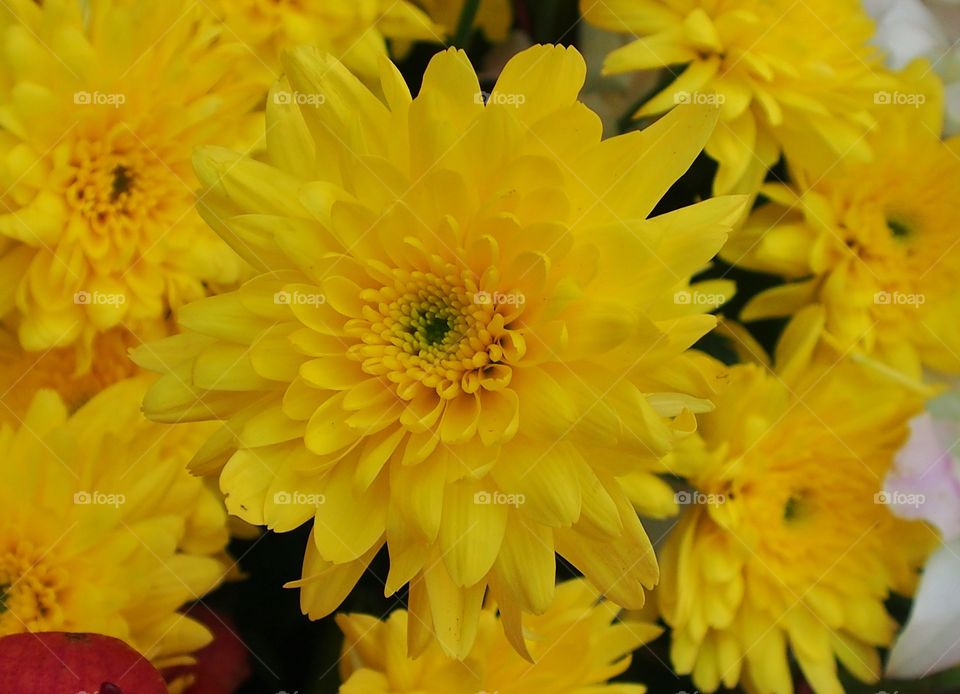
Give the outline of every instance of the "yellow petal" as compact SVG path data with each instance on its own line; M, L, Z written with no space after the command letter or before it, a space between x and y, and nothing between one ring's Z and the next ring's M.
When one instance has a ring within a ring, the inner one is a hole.
M468 587L480 582L493 565L499 551L506 527L508 507L500 503L480 483L469 480L461 480L446 487L443 513L439 531L439 540L444 562L450 577L454 584L460 587Z
M556 568L552 533L549 528L530 519L521 511L511 510L506 531L500 551L493 569L496 579L502 590L508 591L513 600L526 612L541 614L551 605L554 595Z

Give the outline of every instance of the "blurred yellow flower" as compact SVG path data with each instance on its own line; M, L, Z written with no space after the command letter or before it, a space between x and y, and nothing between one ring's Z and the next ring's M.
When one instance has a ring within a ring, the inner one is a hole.
M42 389L54 390L61 398L68 412L71 413L107 386L134 375L138 370L128 356L127 351L138 343L134 336L121 328L96 335L91 349L92 359L89 369L78 369L77 352L72 348L56 348L41 352L28 352L22 349L15 335L0 329L0 421L17 422L25 415L37 392Z
M219 556L227 543L226 516L220 501L204 482L186 472L184 465L209 428L195 424L171 430L146 422L136 408L148 382L141 377L113 385L70 416L56 394L45 390L36 395L20 426L0 423L0 461L4 480L0 494L0 635L29 631L75 631L108 634L125 640L160 667L178 663L210 640L206 627L176 611L216 587L228 569Z
M444 28L434 23L421 8L422 3L409 0L215 0L215 6L230 35L243 43L256 55L259 65L254 67L267 86L277 79L282 71L280 56L284 50L303 44L314 46L339 58L354 72L366 80L375 81L379 71L379 60L387 55L387 40L442 42L445 34Z
M81 370L89 367L94 336L122 324L138 334L163 335L170 308L205 295L208 285L236 281L241 260L205 227L193 208L196 180L190 167L191 148L200 143L238 143L250 126L250 110L262 95L242 77L238 62L247 50L223 36L209 10L187 0L92 0L85 15L75 0L10 0L0 11L0 186L0 313L28 351L76 346Z
M721 256L731 264L784 276L788 282L761 293L745 306L742 319L750 320L790 315L809 304L821 304L826 310L828 335L842 349L867 354L916 379L924 366L952 374L960 373L960 323L955 319L960 308L956 289L960 279L960 251L955 230L960 226L960 137L941 142L938 104L928 111L929 123L912 107L904 107L898 117L885 117L870 142L877 155L871 164L846 163L819 177L796 170L794 186L770 185L761 189L770 202L758 208L726 246Z
M512 13L511 0L480 0L474 23L483 33L490 42L503 42L508 37L512 23ZM418 4L440 25L445 29L447 34L452 36L456 29L467 0L419 0Z
M196 166L206 186L202 212L218 232L262 273L237 291L186 305L177 316L184 334L136 350L139 365L165 374L145 397L145 412L159 422L218 418L226 425L194 459L194 471L218 472L231 514L285 532L315 518L300 586L302 609L315 619L335 611L381 546L390 549L387 595L410 583L411 654L421 653L434 633L445 653L464 658L472 651L484 592L490 586L514 645L521 649L521 613L542 614L554 600L555 550L581 570L596 587L620 606L638 608L659 576L652 548L617 477L646 470L650 481L676 437L693 431L694 413L712 406L698 395L704 378L686 349L716 324L707 303L689 300L688 279L716 254L745 200L722 197L647 220L658 200L695 158L715 125L715 109L684 107L645 131L601 141L600 120L577 100L586 68L578 52L560 47L535 47L512 58L486 102L466 54L451 49L433 58L415 100L392 63L381 61L382 101L334 59L306 46L286 56L287 89L326 98L315 106L269 100L266 163L211 147L199 154Z
M340 614L336 620L345 634L344 655L340 662L343 682L340 691L344 694L373 694L379 692L397 694L475 694L480 691L504 694L530 694L536 692L559 694L584 694L608 691L624 694L644 694L643 685L621 682L607 685L607 681L626 670L631 662L631 653L659 636L662 629L650 623L619 617L619 608L599 598L595 590L583 580L572 580L559 585L555 602L545 614L527 621L524 638L531 661L517 654L503 636L492 604L481 612L478 639L468 657L462 661L449 659L434 643L416 660L409 657L406 638L409 615L405 610L394 611L386 621L359 614Z
M821 310L811 307L796 318L780 341L776 372L755 363L732 366L729 387L719 396L716 411L703 417L699 436L688 439L674 454L692 469L693 490L680 500L690 504L661 552L663 579L657 594L664 619L672 628L671 657L678 673L691 673L698 689L709 692L740 683L750 691L783 694L794 691L787 650L792 653L807 681L818 694L843 694L837 675L837 660L860 681L877 682L882 670L877 648L890 645L897 626L883 606L892 591L910 596L915 588L917 570L939 538L927 525L895 517L882 490L895 453L907 436L907 420L920 409L919 399L885 376L843 360L835 365L823 355L813 356L823 319Z
M638 111L636 117L656 116L681 103L717 103L721 109L720 123L706 147L706 153L720 164L714 187L715 192L754 192L767 170L783 154L814 169L827 168L843 155L867 159L870 152L862 138L874 121L870 113L879 90L892 89L896 81L885 71L880 51L868 45L874 27L860 0L708 0L579 0L586 21L613 32L634 34L638 39L608 55L604 67L606 75L666 67L676 78Z

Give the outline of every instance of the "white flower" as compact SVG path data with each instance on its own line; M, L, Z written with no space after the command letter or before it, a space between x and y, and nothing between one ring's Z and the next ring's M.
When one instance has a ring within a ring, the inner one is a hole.
M898 679L920 679L960 664L960 639L956 630L960 613L956 590L960 576L960 538L943 545L927 562L915 600L910 619L897 639L890 653L887 668L888 676Z
M890 498L922 499L922 503L898 505L894 511L904 517L925 519L937 527L945 543L929 558L916 594L910 618L891 650L887 666L887 675L899 679L921 678L960 664L960 641L956 626L960 621L960 603L955 590L960 583L960 389L955 389L929 403L928 412L912 420L910 439L900 452L885 485Z

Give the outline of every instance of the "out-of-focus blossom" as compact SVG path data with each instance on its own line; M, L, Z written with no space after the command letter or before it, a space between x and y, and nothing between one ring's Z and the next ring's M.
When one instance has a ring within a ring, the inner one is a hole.
M880 127L866 139L876 158L869 164L847 161L823 175L811 175L802 170L792 171L790 185L770 184L760 189L769 201L757 207L720 253L732 265L780 276L788 280L752 296L740 314L747 322L790 315L813 303L826 309L826 336L843 350L853 350L919 380L924 368L951 374L960 374L960 328L956 322L960 251L955 231L960 215L960 138L940 139L942 109L939 79L921 75L924 66L917 62L901 76L909 91L880 93L877 108Z
M253 110L262 96L260 86L249 79L244 62L250 54L202 5L184 0L95 0L85 11L69 0L6 0L0 7L0 264L0 313L5 327L15 331L23 348L34 353L73 347L77 372L89 371L96 356L98 337L121 328L146 338L167 334L169 311L240 279L245 271L243 262L205 226L196 211L191 156L194 146L213 143L247 148L250 126L262 120Z
M823 322L822 310L808 307L795 318L781 337L772 366L740 363L730 369L729 385L715 398L716 410L700 417L698 434L685 440L671 456L689 470L693 492L678 492L678 501L687 508L659 554L663 579L657 594L664 621L671 627L671 658L677 674L691 674L698 691L711 692L740 685L753 694L794 694L792 659L817 694L842 694L845 690L838 676L838 662L852 676L865 683L878 682L882 667L877 648L892 643L897 624L884 606L889 594L913 595L917 571L938 539L927 525L896 518L884 502L881 484L907 434L907 423L921 402L894 381L849 361L835 363L833 354L815 349Z
M212 489L184 469L187 460L210 432L208 425L190 424L169 432L144 420L137 408L149 380L143 377L124 381L109 387L71 414L57 394L40 390L18 424L0 423L0 510L0 635L28 632L70 632L103 634L124 640L160 669L192 662L192 654L212 641L210 631L181 607L219 586L230 570L222 555L228 539L224 509ZM0 691L27 694L23 689L6 687L0 678ZM31 691L66 692L63 686ZM139 687L124 687L124 691L146 691Z
M387 39L406 43L420 40L441 42L445 30L433 22L418 5L407 0L376 0L361 2L354 0L304 0L296 2L278 2L271 0L218 0L212 5L232 36L245 45L259 60L258 78L262 79L266 87L282 73L280 57L284 49L303 44L314 46L337 57L364 79L374 80L378 73L378 61L387 56Z
M606 30L635 39L607 55L603 72L610 75L665 68L677 77L633 114L637 117L655 117L683 103L712 103L720 106L720 121L704 151L720 165L713 183L714 193L755 192L768 168L783 155L806 168L827 169L843 155L867 161L871 154L862 136L874 125L870 111L876 92L896 88L896 83L883 67L880 52L869 43L874 25L857 0L732 0L724 2L691 2L687 0L580 0L584 21Z
M531 692L545 692L569 694L645 694L645 686L623 681L607 682L629 668L632 652L661 635L661 628L641 618L621 615L618 607L600 597L587 581L578 578L557 586L557 599L548 611L525 623L523 638L528 657L518 655L498 627L495 605L489 603L480 615L480 631L474 647L464 661L449 659L435 642L418 658L410 658L406 636L409 614L403 610L394 611L386 621L379 621L373 616L358 614L342 614L336 619L345 634L344 653L340 666L344 681L340 691L344 694L469 694L491 692L502 694L527 694Z

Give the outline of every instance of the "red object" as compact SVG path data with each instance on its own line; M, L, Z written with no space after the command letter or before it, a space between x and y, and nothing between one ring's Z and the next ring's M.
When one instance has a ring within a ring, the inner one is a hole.
M164 672L168 680L172 681L177 677L190 674L194 679L184 694L233 694L251 675L248 650L237 634L236 628L231 619L214 612L202 604L198 604L190 610L190 616L204 624L213 633L213 641L195 654L196 665L173 668Z
M0 692L14 694L167 694L167 688L163 678L148 660L121 640L107 636L95 634L53 632L15 634L0 638Z

